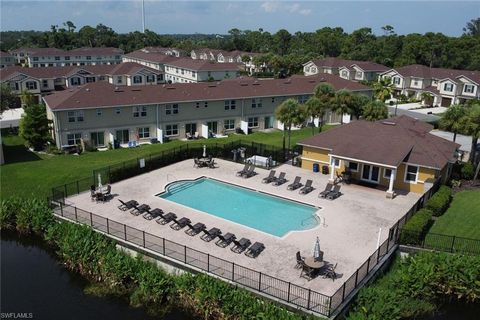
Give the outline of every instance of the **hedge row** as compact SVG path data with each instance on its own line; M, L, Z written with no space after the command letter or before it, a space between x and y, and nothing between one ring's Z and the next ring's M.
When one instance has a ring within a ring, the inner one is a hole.
M389 272L369 286L362 289L353 304L350 312L347 316L346 320L366 320L387 319L391 320L423 318L426 314L431 314L440 307L442 303L448 303L453 300L461 302L476 303L480 302L480 267L480 256L466 256L443 253L422 252L405 258L397 257Z
M11 199L0 202L0 229L17 229L23 233L36 232L55 248L59 258L70 269L79 273L100 287L103 294L111 294L126 297L132 306L143 306L152 312L160 314L174 305L187 310L205 319L271 319L290 320L315 319L311 316L305 316L291 312L266 299L260 298L246 290L231 285L203 274L195 275L187 273L180 275L171 275L141 257L134 258L117 249L113 240L85 226L69 223L57 223L46 202L36 200Z
M439 189L426 203L425 207L433 212L433 216L439 217L447 210L452 198L452 190L448 186L442 185Z
M402 244L417 245L421 244L425 235L429 228L433 213L431 210L424 208L416 212L407 223L403 226L401 233L400 241Z

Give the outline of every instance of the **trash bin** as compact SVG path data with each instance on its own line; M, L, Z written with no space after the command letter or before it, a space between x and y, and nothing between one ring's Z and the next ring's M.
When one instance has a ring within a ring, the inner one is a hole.
M313 166L313 172L318 173L319 171L319 165L318 163L314 163Z
M326 175L329 174L329 167L327 165L323 165L325 166L322 166L322 174Z

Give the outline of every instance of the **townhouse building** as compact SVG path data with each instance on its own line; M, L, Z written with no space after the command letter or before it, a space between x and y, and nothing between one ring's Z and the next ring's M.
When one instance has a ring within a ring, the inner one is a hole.
M196 133L202 137L231 133L240 128L246 133L271 128L281 128L282 124L276 121L274 114L276 107L288 98L295 98L302 102L306 101L319 83L328 82L336 89L348 89L355 92L371 95L371 89L361 84L346 80L334 75L310 76L297 76L287 79L258 80L251 78L240 78L214 82L165 84L160 86L120 87L104 82L90 83L43 97L47 110L47 115L53 122L53 137L57 147L61 148L78 144L82 142L93 147L121 146L129 142L148 143L153 139L162 142L166 139L181 139ZM323 122L338 122L341 117L330 112L325 117Z
M409 97L413 97L420 100L423 92L428 92L432 98L422 102L430 105L447 107L454 104L462 104L471 99L480 99L480 71L457 70L453 69L437 68L432 68L422 65L415 64L387 70L380 75L383 78L390 78L395 90L396 94L403 94Z
M307 61L303 66L304 75L322 74L323 73L339 75L341 78L356 81L376 81L379 75L389 69L388 67L373 62L365 61L348 60L336 58L328 58L324 59Z
M72 87L89 83L102 81L119 86L155 85L164 82L164 76L163 72L131 62L114 65L97 65L33 68L18 67L18 66L4 68L0 72L0 83L8 85L15 94L20 95L23 91L27 91L39 99L39 97L53 92L67 89Z
M179 58L172 55L168 55L160 52L150 51L143 49L134 51L124 55L122 59L123 62L133 62L164 72L165 70L165 63L175 61Z
M165 81L172 83L192 83L206 81L217 81L230 78L235 78L239 76L242 69L242 65L237 63L218 63L208 60L196 60L187 58L171 60L170 62L165 62Z
M0 51L0 68L4 68L9 66L13 66L15 63L15 57L12 55L6 52L2 51Z
M177 57L181 57L186 56L186 52L180 49L175 48L159 47L145 47L145 48L138 50L147 53L160 53L165 55Z
M264 70L269 67L265 64L260 66L256 66L253 61L253 57L261 55L260 53L247 52L238 50L230 51L204 48L202 49L192 50L190 53L190 57L195 60L206 60L215 61L221 63L242 63L244 66L244 70L250 74ZM245 62L243 60L243 56L248 56L249 60Z
M16 58L18 63L22 64L29 67L47 67L74 66L112 64L117 64L122 62L123 50L117 48L101 47L89 48L85 47L66 51L61 49L53 48L22 48L12 51L12 53Z

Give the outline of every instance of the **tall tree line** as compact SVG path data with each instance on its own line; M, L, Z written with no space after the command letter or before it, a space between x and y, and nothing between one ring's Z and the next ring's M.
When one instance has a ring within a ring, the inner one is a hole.
M347 34L342 28L325 27L314 32L297 32L293 34L284 29L278 30L275 34L262 30L247 30L231 29L227 35L161 35L149 30L143 33L137 31L119 35L110 27L100 24L95 27L85 26L79 29L69 20L61 26L52 25L50 31L43 32L35 31L11 31L1 32L1 49L5 51L21 47L53 47L68 49L85 46L92 47L111 46L120 48L128 52L148 46L172 46L189 51L196 48L207 47L214 49L235 50L264 53L268 62L279 68L291 69L289 73L299 72L298 66L312 58L331 57L339 57L356 60L369 60L392 67L416 63L436 67L476 70L480 70L480 17L466 23L461 37L450 37L443 34L430 32L423 34L414 33L406 35L397 35L393 26L387 25L382 28L383 34L378 36L373 33L371 28L364 27Z

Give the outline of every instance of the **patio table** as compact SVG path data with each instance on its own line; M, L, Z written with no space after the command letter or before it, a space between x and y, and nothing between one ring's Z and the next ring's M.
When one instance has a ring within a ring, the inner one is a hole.
M309 267L310 268L315 269L319 269L325 266L325 262L324 260L318 261L320 260L315 260L315 258L313 257L306 257L304 261L305 265Z

